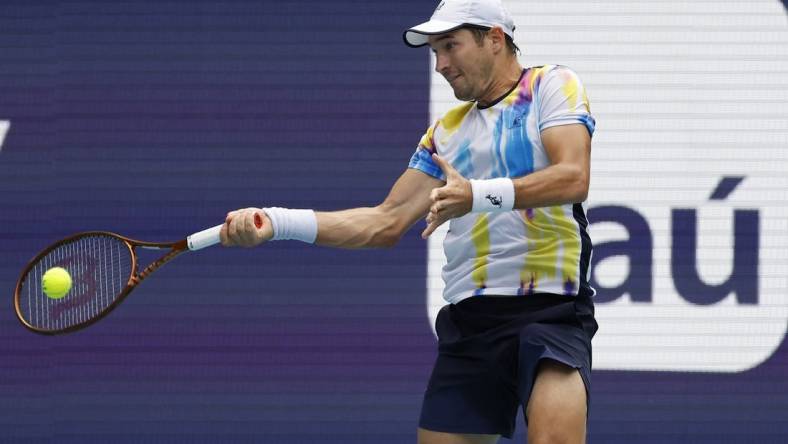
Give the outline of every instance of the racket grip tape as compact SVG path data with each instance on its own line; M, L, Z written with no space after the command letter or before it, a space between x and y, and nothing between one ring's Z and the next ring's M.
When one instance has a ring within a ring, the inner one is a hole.
M189 250L194 251L198 250L220 243L220 232L223 224L221 224L190 235L187 239L187 243Z

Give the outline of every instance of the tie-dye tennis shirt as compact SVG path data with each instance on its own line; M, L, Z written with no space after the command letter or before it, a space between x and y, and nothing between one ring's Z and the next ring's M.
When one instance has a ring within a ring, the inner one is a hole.
M457 303L465 298L481 295L515 296L536 293L552 293L575 296L581 290L594 293L588 282L592 244L587 231L588 224L583 202L497 213L470 213L452 220L443 246L447 261L441 273L445 283L444 297L448 303ZM487 179L503 177L518 178L551 165L540 137L540 132L549 127L571 124L583 124L593 135L595 123L584 88L576 73L563 65L548 65L525 69L516 87L500 101L487 108L478 108L475 102L465 103L450 110L433 124L422 138L408 166L445 181L443 173L430 157L435 151L450 162L466 179Z

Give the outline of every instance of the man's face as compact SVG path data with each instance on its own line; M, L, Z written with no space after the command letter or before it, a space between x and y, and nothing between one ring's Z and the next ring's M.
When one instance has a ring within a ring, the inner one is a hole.
M475 39L473 34L468 29L460 29L455 31L429 37L429 44L436 57L436 71L444 76L452 88L457 99L465 101L475 100L482 96L489 84L493 66L493 55L489 40L485 37L480 46Z

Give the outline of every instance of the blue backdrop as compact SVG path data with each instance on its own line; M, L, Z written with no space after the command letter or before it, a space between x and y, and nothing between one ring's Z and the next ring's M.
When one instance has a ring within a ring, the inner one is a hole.
M111 317L77 334L47 338L25 332L13 316L11 296L19 271L40 248L75 231L110 230L143 240L172 240L222 221L226 212L240 207L270 205L324 209L370 206L380 202L403 169L428 122L429 76L426 50L411 50L402 43L401 31L431 14L432 1L333 1L327 2L232 1L228 2L43 2L3 1L0 25L0 119L13 122L0 154L0 286L8 295L0 316L0 442L299 443L413 443L422 393L436 352L425 309L426 245L419 237L420 224L392 251L341 251L282 242L251 250L217 248L178 259L144 284ZM782 443L788 439L788 351L784 345L769 361L747 373L730 375L595 371L589 443ZM523 442L523 422L514 441Z

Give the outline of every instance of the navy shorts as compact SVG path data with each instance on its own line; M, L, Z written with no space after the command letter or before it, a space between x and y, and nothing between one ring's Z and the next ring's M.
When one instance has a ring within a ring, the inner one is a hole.
M518 408L526 409L533 384L538 363L542 359L552 359L578 369L585 385L589 402L591 367L591 339L597 330L592 299L589 294L582 293L576 297L548 294L510 297L476 296L441 308L436 321L436 329L439 339L438 356L424 396L419 426L428 430L451 433L496 434L511 438L514 432Z

